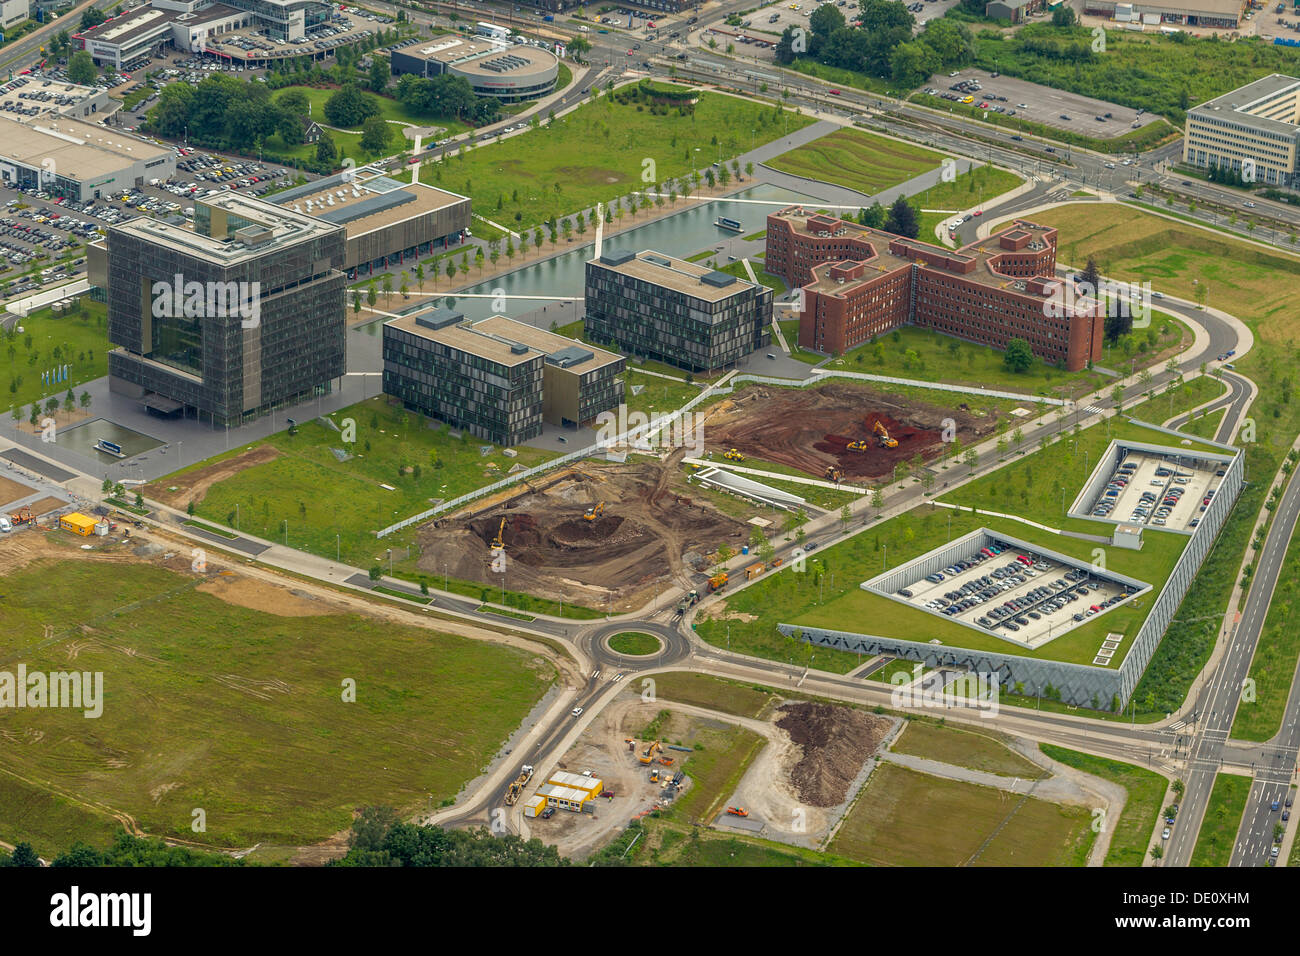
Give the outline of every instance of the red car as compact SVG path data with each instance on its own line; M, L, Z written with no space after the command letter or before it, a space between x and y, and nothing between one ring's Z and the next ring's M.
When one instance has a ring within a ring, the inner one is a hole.
M837 89L832 89L828 91L831 95L841 95L841 91Z
M407 164L411 165L415 164L419 162L419 157L412 157L408 159Z

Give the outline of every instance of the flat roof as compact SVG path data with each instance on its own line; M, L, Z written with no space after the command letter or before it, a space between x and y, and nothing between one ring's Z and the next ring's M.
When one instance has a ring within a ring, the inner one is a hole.
M88 87L43 77L17 76L0 87L0 111L11 102L17 109L37 111L33 115L50 114L61 115L66 111L96 98L106 98L106 91L96 87Z
M581 804L593 796L590 792L582 790L549 784L544 784L538 789L537 793L548 798L553 798Z
M399 183L384 175L364 180L343 181L337 177L328 177L318 189L304 191L303 186L284 194L268 197L277 204L345 226L349 239L425 214L458 204L469 202L468 198L424 183ZM327 199L333 199L333 205L327 204ZM313 209L306 210L310 200Z
M1134 10L1140 12L1148 10L1182 14L1221 16L1227 18L1239 17L1246 0L1181 0L1133 0L1129 4Z
M873 254L865 258L846 251L841 260L821 263L813 267L814 281L805 287L829 296L850 290L860 283L918 262L926 269L955 276L970 282L1039 298L1045 295L1028 291L1026 284L1031 278L1006 275L995 270L995 260L1002 255L1039 251L1054 228L1018 219L997 232L955 250L809 211L795 205L782 210L774 215L792 224L798 234L811 235L826 233L848 236L868 243ZM862 277L841 282L830 275L833 269L853 266L860 263L864 266ZM1000 241L1004 236L1023 242L1021 250L1002 248ZM967 264L973 260L976 266L968 272L952 267ZM1054 287L1061 283L1054 276L1036 277L1047 281Z
M169 149L121 132L67 117L41 117L25 120L0 113L6 125L0 127L0 157L34 168L42 168L44 161L51 160L62 175L72 175L83 181L120 171L129 164L173 155Z
M527 346L516 352L515 345L526 346L526 343L514 343L504 338L481 331L472 331L469 323L451 324L437 330L421 324L416 320L422 313L417 312L389 320L383 325L407 332L421 338L483 358L503 366L509 367L535 361L546 354L543 350Z
M1287 136L1294 135L1298 127L1296 123L1291 123L1255 114L1252 110L1262 101L1297 90L1300 86L1300 79L1280 74L1271 74L1235 90L1230 91L1194 107L1188 111L1189 117L1211 117L1224 113L1231 113L1233 121L1259 130L1275 132Z
M136 40L169 27L170 23L180 15L179 11L160 9L147 6L140 6L73 35L84 40L120 46L126 46Z
M658 252L644 251L633 254L613 251L591 261L610 270L682 292L705 301L718 301L754 287L754 283L707 267Z
M473 328L515 341L547 354L549 358L562 358L568 353L578 358L578 353L570 351L576 349L587 354L588 358L562 367L578 376L622 360L623 356L499 315L486 318L472 324ZM558 361L551 364L562 364Z
M175 223L140 217L110 228L109 236L116 234L126 234L226 266L263 255L268 249L275 249L328 235L340 227L313 217L286 210L266 201L230 191L196 201L196 206L205 205L262 225L270 231L266 241L250 244L238 239L215 239L195 231L192 223Z

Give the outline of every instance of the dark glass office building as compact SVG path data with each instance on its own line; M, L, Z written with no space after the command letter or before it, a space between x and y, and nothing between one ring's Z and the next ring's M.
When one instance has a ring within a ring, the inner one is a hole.
M694 371L706 371L732 365L767 343L773 308L773 291L761 285L692 263L654 252L613 252L590 261L586 264L585 301L585 326L588 337L600 342L612 342L628 353Z
M344 228L261 201L232 194L196 201L194 225L141 218L109 229L106 260L109 339L115 347L109 354L110 389L138 399L157 413L191 416L220 425L236 425L277 408L328 392L345 371Z

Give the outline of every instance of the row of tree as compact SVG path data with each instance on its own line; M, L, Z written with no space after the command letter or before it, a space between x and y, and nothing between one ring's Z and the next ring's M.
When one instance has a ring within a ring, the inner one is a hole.
M447 830L434 826L419 826L398 822L395 811L384 807L364 808L352 827L349 853L332 865L340 866L429 867L516 867L567 866L569 861L561 857L553 846L547 846L536 838L525 841L515 835L495 835L485 828L470 830Z
M824 4L809 17L809 31L788 26L774 50L778 63L789 64L801 57L807 57L825 65L855 71L890 80L909 87L917 86L935 72L970 63L975 55L970 29L964 24L945 18L933 19L919 35L913 36L914 18L904 5L894 0L862 0L858 24L850 25L836 5Z

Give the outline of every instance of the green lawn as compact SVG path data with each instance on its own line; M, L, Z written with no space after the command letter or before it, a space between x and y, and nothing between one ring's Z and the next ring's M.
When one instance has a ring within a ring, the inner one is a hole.
M1012 190L1023 183L1023 179L1011 172L985 164L970 171L959 173L953 182L942 182L909 198L918 209L960 210L976 206ZM957 168L962 168L962 162L958 159Z
M3 370L4 407L24 406L47 397L64 398L69 387L76 391L78 386L107 374L107 349L106 306L82 296L80 313L55 317L50 309L42 309L18 320L14 328L0 335L0 366ZM68 382L53 386L42 386L41 372L64 364L70 365ZM17 326L25 328L22 334L16 332Z
M874 681L887 684L900 686L912 682L918 676L916 668L921 667L920 676L924 676L930 669L917 662L898 659L889 661L869 675L868 679Z
M718 94L702 93L693 111L680 116L675 108L651 108L642 103L620 102L604 92L598 99L542 127L432 163L424 178L470 196L477 210L491 210L490 217L512 228L534 225L645 188L643 160L649 143L655 143L654 181L663 184L706 166L720 155L725 160L751 148L754 134L762 143L813 122L802 115Z
M1292 538L1279 573L1277 583L1251 664L1249 678L1255 682L1255 696L1253 700L1242 699L1236 713L1231 734L1232 738L1263 742L1278 734L1300 652L1300 536Z
M1127 795L1123 810L1118 820L1107 820L1105 825L1113 832L1104 865L1140 867L1148 850L1148 843L1161 810L1168 783L1161 775L1136 766L1070 750L1047 744L1039 744L1043 753L1053 759L1082 771L1118 784L1125 788Z
M982 733L923 719L913 719L906 722L904 730L891 749L895 753L908 754L974 770L1022 779L1036 779L1049 776L1043 769L1009 748L1004 737L995 733Z
M0 580L6 622L3 657L24 660L31 672L68 669L103 672L103 714L93 721L70 708L31 710L22 719L23 733L0 736L0 765L27 782L28 807L15 807L17 788L0 785L0 838L11 843L34 835L46 850L107 829L97 817L107 812L126 814L148 833L223 846L249 846L260 841L296 845L322 841L346 828L357 806L388 805L407 813L452 796L481 769L556 677L553 668L534 653L362 616L287 607L281 616L224 601L206 588L238 594L245 579L176 573L154 565L80 558L37 563ZM207 832L198 836L190 828L195 807L205 811ZM54 627L55 641L40 641L45 627ZM307 603L284 592L285 604ZM97 819L81 818L88 805ZM345 695L355 682L355 702Z
M829 846L831 852L876 866L1084 866L1095 835L1090 828L1090 815L1085 808L1058 805L993 789L919 773L891 764L881 764L875 770Z
M1224 773L1219 773L1216 778L1190 863L1194 867L1227 867L1230 861L1233 848L1252 785L1252 778Z
M381 563L388 571L387 548L404 549L415 535L411 529L379 541L374 531L431 507L434 499L448 500L505 476L514 465L532 466L555 457L553 453L519 446L516 458L506 457L497 445L484 457L479 449L490 444L463 433L464 439L451 438L448 427L390 405L381 396L336 412L331 419L342 428L350 418L355 424L354 458L340 463L330 449L345 449L341 433L312 420L299 424L297 436L284 432L162 478L145 489L144 495L185 508L191 497L186 489L208 466L244 453L279 452L272 460L248 466L212 485L196 504L197 516L282 543L286 538L291 546L319 555L334 556L362 568ZM394 572L416 573L416 553L409 558L394 558ZM419 466L420 475L399 473L399 468Z
M1058 398L1079 396L1107 385L1113 379L1097 371L1066 372L1040 361L1021 374L1005 368L1003 351L953 337L931 329L908 325L893 330L873 343L868 342L827 363L826 369L837 369L1026 393L1032 395ZM1152 315L1152 327L1157 341L1144 353L1136 353L1141 361L1148 362L1163 350L1178 346L1183 335L1183 324L1162 315Z
M634 631L618 633L609 639L609 647L617 653L636 656L649 656L657 653L663 645L659 639L647 633Z
M467 132L471 127L453 117L434 117L421 115L410 110L397 99L387 96L380 96L367 92L379 105L381 117L387 121L418 126L439 126L447 128L447 133L438 135L440 139ZM329 125L325 113L325 104L338 89L330 88L323 89L305 86L289 86L276 91L274 95L277 99L291 89L305 94L311 104L311 118L324 125ZM350 128L360 133L360 125ZM395 135L394 144L401 145Z
M955 646L1089 664L1107 631L1116 630L1133 637L1149 605L1122 605L1031 652L1012 644L860 588L859 583L881 572L886 564L896 566L968 531L984 526L1072 556L1088 564L1092 559L1093 542L1051 534L1013 520L925 506L865 529L809 559L809 573L777 572L727 598L717 609L697 616L698 635L710 644L723 645L729 629L732 650L770 659L806 661L815 652L817 668L842 674L861 663L856 654L799 644L776 631L778 622L851 631L873 630L863 622L888 622L888 635L923 642L938 639ZM1066 479L1072 496L1084 472L1082 452L1073 455L1067 442L1059 442L1042 454L1028 455L949 496L959 501L982 501L980 488L999 482L1023 483L1025 468L1036 474L1030 504L1046 501L1041 512L1015 497L998 510L1045 520L1055 526L1054 512L1059 512L1061 495L1052 483ZM1184 536L1151 533L1141 553L1108 549L1109 568L1149 583L1158 591L1184 546ZM1111 426L1112 435L1159 441L1151 431L1126 423ZM1106 425L1095 425L1080 435L1087 447L1099 449L1106 445ZM1070 525L1100 533L1110 526L1073 518ZM745 614L747 619L722 620L722 613ZM1126 654L1132 641L1124 642L1119 654Z
M673 819L685 822L709 822L724 809L724 804L739 783L749 765L767 743L766 739L754 732L734 725L719 726L705 725L693 717L689 722L691 732L679 735L685 745L700 748L681 756L679 767L691 779L691 785L682 796L675 800L668 814Z
M701 390L699 386L681 381L674 381L655 375L646 375L630 368L624 373L625 389L625 402L629 412L642 412L652 418L678 408L699 395ZM632 395L632 386L641 386L640 393Z
M776 698L767 688L754 685L747 685L709 675L684 672L669 672L648 675L655 683L655 694L661 700L698 706L737 716L755 718L765 711Z
M1226 409L1220 409L1206 413L1201 413L1180 427L1180 430L1194 436L1213 440L1216 435L1226 413Z
M867 195L873 195L937 167L943 159L942 155L925 148L889 139L856 129L844 128L780 155L766 163L769 167L798 176L851 188Z
M760 262L751 262L755 277L761 285L773 289L774 298L779 299L786 294L787 287L783 279L765 271ZM720 267L719 271L729 274L748 281L749 276L744 267L743 262L737 261Z

